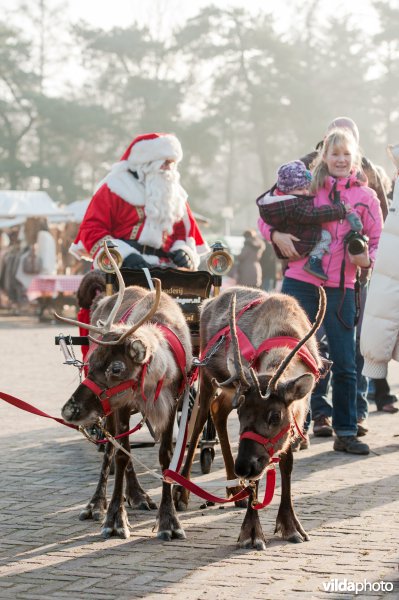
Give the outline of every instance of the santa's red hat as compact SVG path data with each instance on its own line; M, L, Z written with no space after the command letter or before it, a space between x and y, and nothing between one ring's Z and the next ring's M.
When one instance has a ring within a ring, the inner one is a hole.
M178 139L173 134L159 133L150 133L137 136L132 142L121 157L120 161L126 161L132 166L155 161L164 160L173 160L177 162L181 161L183 155L181 145Z

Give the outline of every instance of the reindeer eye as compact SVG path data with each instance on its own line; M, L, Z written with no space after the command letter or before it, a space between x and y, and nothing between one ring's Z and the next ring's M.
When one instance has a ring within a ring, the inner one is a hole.
M281 417L279 412L272 412L270 415L268 420L270 425L277 425L280 423Z

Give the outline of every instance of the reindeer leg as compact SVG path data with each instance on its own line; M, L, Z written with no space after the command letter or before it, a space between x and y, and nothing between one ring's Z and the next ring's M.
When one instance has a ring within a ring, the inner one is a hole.
M211 398L213 391L213 387L208 377L201 374L199 405L199 409L192 433L191 438L184 465L181 474L185 477L189 479L196 449L208 416ZM175 505L178 511L183 511L187 510L190 493L187 489L179 485L175 485L173 489L173 497Z
M162 484L162 493L160 505L158 513L158 528L157 537L162 540L169 541L173 538L185 539L186 536L177 516L172 498L172 485L164 482ZM168 468L172 457L173 443L172 445L173 428L177 406L169 415L169 421L167 427L162 433L159 454L159 459L162 471Z
M293 465L293 455L291 446L289 446L286 453L282 454L280 462L281 482L281 499L276 522L275 534L281 530L282 538L293 543L298 543L309 540L309 536L303 528L295 513L292 502L291 489L291 476Z
M231 397L227 392L223 392L212 399L210 407L212 416L218 435L225 465L227 479L231 480L236 478L234 467L234 460L232 454L227 428L227 420L229 415L232 410ZM239 486L227 488L227 495L234 495L243 489ZM234 502L236 507L247 508L247 500L243 498L243 500Z
M106 494L108 479L110 472L112 459L114 454L114 447L109 441L106 445L101 469L99 481L93 496L84 509L80 512L79 517L80 520L92 519L96 521L102 521L105 515L107 508L107 503ZM115 434L115 419L113 415L110 415L106 421L106 428L111 434Z
M259 511L252 508L253 493L251 495L248 504L246 514L243 521L239 537L237 542L237 546L245 549L254 548L258 550L266 550L266 541L263 532L259 517ZM259 482L256 480L256 496L258 491Z
M126 470L126 499L130 507L142 510L150 510L157 509L157 505L143 489L138 480L131 460L129 461Z
M108 538L115 535L125 539L130 537L129 524L126 511L123 503L124 499L123 488L125 473L127 465L130 459L125 453L118 449L115 458L115 464L116 468L114 488L112 497L101 532L104 538ZM117 414L118 420L118 431L127 431L129 427L130 409L129 407L120 408ZM128 437L125 437L120 440L123 447L129 452L130 446Z

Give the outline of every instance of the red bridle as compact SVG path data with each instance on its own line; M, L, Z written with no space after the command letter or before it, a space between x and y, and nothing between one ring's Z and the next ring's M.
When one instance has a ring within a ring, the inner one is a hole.
M137 386L139 380L133 379L129 379L121 383L111 387L107 388L102 388L93 381L86 377L81 383L90 389L99 399L101 403L105 416L108 416L112 411L110 404L109 399L121 392L129 389L134 390Z
M293 431L294 425L301 438L306 439L299 427L295 418L294 414L292 414L293 423L294 424L290 423L284 428L275 436L272 438L266 438L261 435L251 431L247 431L241 434L239 439L251 439L255 441L264 446L266 450L271 458L273 457L275 453L274 446L279 440L287 434L290 429Z
M291 428L291 423L283 429L273 438L267 438L260 435L254 432L250 431L245 432L240 435L240 441L243 439L250 439L257 442L263 446L264 446L266 450L271 458L273 457L275 453L274 446L282 437L286 435Z

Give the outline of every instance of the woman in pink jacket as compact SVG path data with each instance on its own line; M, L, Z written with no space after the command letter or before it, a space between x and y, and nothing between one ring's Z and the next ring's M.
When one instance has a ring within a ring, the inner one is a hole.
M323 325L328 341L332 365L332 422L335 433L334 450L358 454L369 454L369 446L357 439L355 333L358 305L355 291L358 268L370 268L375 256L382 227L382 216L380 206L375 192L366 186L356 175L360 168L360 155L357 143L351 132L343 129L335 129L327 135L313 169L312 191L315 195L314 206L341 203L352 206L364 224L362 232L353 233L347 220L329 222L322 225L331 235L330 253L323 255L322 266L328 278L325 282L302 269L307 259L299 257L292 242L299 240L291 235L272 230L259 218L258 226L263 236L277 245L284 256L289 259L282 286L282 292L294 296L301 304L313 323L317 312L319 298L318 287L323 284L327 298L327 308Z

